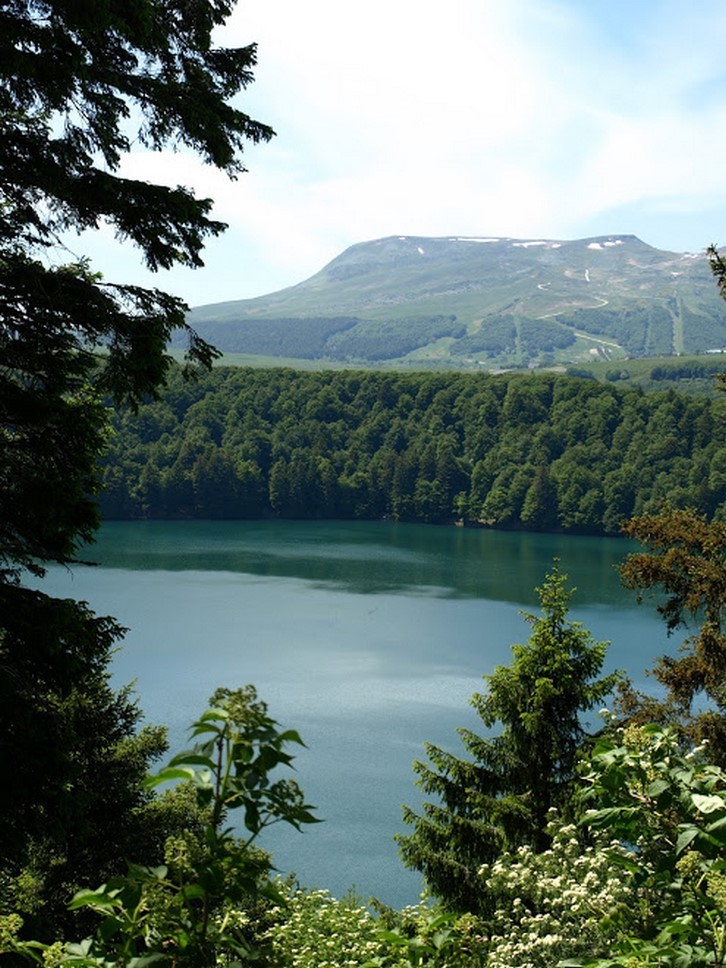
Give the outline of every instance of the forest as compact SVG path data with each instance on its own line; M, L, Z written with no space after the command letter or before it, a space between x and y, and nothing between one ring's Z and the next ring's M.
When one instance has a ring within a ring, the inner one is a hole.
M606 382L551 376L324 373L211 369L216 351L189 328L184 300L161 290L105 280L85 256L69 256L68 233L104 228L138 250L147 269L202 268L204 243L226 229L195 190L131 178L130 152L182 149L231 179L243 173L242 147L269 141L275 132L240 108L257 60L256 46L220 47L214 42L233 11L229 0L101 2L15 0L0 5L0 765L0 965L87 968L459 968L723 966L726 959L726 592L722 402L665 392L647 393ZM601 675L606 646L568 616L572 588L555 560L538 590L540 610L525 616L531 634L470 698L482 728L459 731L464 756L430 744L412 769L426 800L420 810L404 808L408 833L398 839L402 863L421 874L427 890L419 906L398 911L353 895L339 899L279 875L259 836L274 823L311 831L321 818L290 771L304 737L276 721L252 685L223 684L191 725L190 748L170 756L164 726L145 725L131 688L114 689L110 664L125 630L115 618L96 615L85 602L44 593L46 568L79 564L100 523L98 501L106 517L357 516L615 534L621 527L643 547L622 565L623 582L639 594L656 589L667 629L690 632L678 656L654 657L654 694L640 694L619 674ZM187 366L203 368L195 383L171 362L166 346L179 328L188 342ZM371 354L385 337L375 325L356 337ZM585 734L580 714L602 708L598 734ZM712 251L716 283L726 296L726 261ZM619 332L625 321L609 314L599 322L603 333ZM319 319L310 325L321 342L327 333ZM640 322L658 330L646 307ZM430 319L433 334L447 321Z
M106 518L358 518L465 524L596 534L618 534L624 519L658 510L664 502L719 517L726 511L726 445L723 434L722 401L665 391L649 392L560 375L488 375L415 373L305 372L219 367L191 382L183 381L181 370L173 371L161 399L133 409L116 409L112 418L113 433L105 458L101 511Z

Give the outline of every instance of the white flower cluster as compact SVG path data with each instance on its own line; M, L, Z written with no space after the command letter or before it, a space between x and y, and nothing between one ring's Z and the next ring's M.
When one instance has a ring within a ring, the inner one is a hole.
M362 905L353 899L336 900L328 891L320 890L307 891L295 890L289 894L287 906L279 911L280 921L267 932L267 939L271 942L277 962L295 968L358 968L382 953L382 946L377 934L379 925Z
M487 889L502 898L494 917L494 927L488 946L487 968L546 968L565 958L604 953L616 928L607 926L618 911L638 902L624 867L617 864L614 858L620 853L624 858L629 852L616 842L591 846L582 847L576 835L576 827L554 819L549 828L553 841L550 849L539 855L528 846L503 856L490 866L484 866L479 873L487 882Z

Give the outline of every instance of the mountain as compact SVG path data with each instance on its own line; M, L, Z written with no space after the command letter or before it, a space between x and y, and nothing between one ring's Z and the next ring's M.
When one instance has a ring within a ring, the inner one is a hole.
M302 360L326 360L368 365L446 366L461 369L486 366L516 366L696 353L726 348L726 304L721 300L705 253L687 254L657 250L631 234L566 241L535 239L398 236L361 243L350 247L308 280L267 296L198 307L191 311L189 321L199 334L226 352Z

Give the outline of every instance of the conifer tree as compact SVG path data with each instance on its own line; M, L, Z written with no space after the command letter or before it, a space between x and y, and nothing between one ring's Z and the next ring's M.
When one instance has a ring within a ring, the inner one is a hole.
M422 872L430 891L453 910L485 914L491 902L477 874L480 865L492 861L503 852L527 843L540 852L548 847L547 814L551 807L566 808L578 752L587 735L581 715L602 702L615 686L618 673L599 678L608 643L594 642L588 630L566 618L571 594L556 560L538 592L543 614L524 614L533 631L526 645L514 645L512 665L501 666L485 678L488 689L470 700L487 731L499 724L500 734L483 736L465 728L458 731L469 758L464 758L427 743L429 763L415 762L418 787L439 801L424 803L422 815L404 807L404 821L413 827L413 833L398 838L405 866Z
M644 550L629 555L621 567L621 576L626 587L638 590L640 600L645 590L666 592L657 608L666 623L668 634L695 621L699 627L686 640L678 656L665 655L658 658L653 669L654 676L667 690L666 699L656 699L624 687L619 701L620 711L635 721L676 725L688 742L710 742L709 754L720 767L726 764L726 636L724 628L724 610L726 606L726 521L712 521L690 509L668 509L654 515L646 514L625 523L622 532L639 541Z
M138 143L148 150L183 147L233 177L243 170L240 155L244 143L270 139L272 130L248 117L232 99L251 82L256 48L225 49L214 44L214 33L232 13L232 0L8 0L0 5L0 766L6 779L0 790L2 888L34 857L31 907L38 911L47 900L50 881L61 882L53 900L64 905L78 877L104 877L138 848L151 823L138 815L148 799L138 788L148 762L165 744L157 730L135 737L138 712L127 694L110 689L107 666L112 647L123 631L114 620L97 618L82 603L56 600L22 585L28 572L42 577L47 562L74 562L98 524L99 459L107 439L107 398L135 404L159 391L171 361L165 347L174 328L187 332L190 362L209 365L215 352L186 326L184 301L162 291L101 279L84 257L68 256L69 233L108 227L137 250L148 268L201 267L204 241L226 227L210 217L212 202L188 189L124 177L121 159ZM111 770L114 782L98 780Z

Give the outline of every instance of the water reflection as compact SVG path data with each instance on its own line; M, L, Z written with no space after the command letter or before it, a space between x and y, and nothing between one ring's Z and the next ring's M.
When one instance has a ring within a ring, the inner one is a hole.
M534 589L555 557L560 558L562 570L571 575L578 589L577 601L582 605L596 602L626 606L634 597L621 588L616 568L632 545L621 539L576 537L402 524L391 522L163 522L107 523L91 553L103 567L170 571L213 570L276 578L297 578L349 593L373 595L383 593L417 594L417 589L438 597L475 598L536 604Z
M416 902L420 880L401 867L392 837L401 827L401 804L418 802L411 764L428 741L460 752L456 727L481 728L467 700L496 665L510 662L512 643L526 641L530 631L519 610L538 610L535 589L556 556L576 587L571 615L591 630L596 640L611 640L606 668L627 668L638 686L648 685L642 671L667 644L655 610L637 606L633 595L620 587L616 566L629 549L625 541L403 525L392 523L275 522L154 522L104 525L94 550L98 568L49 569L47 592L86 599L98 613L114 615L130 630L112 665L115 684L136 681L141 706L150 721L168 724L173 749L186 745L186 727L203 709L214 688L254 682L277 720L299 729L308 746L295 762L303 789L327 822L301 835L277 827L269 842L279 869L297 871L303 882L342 894L352 885L395 906Z

